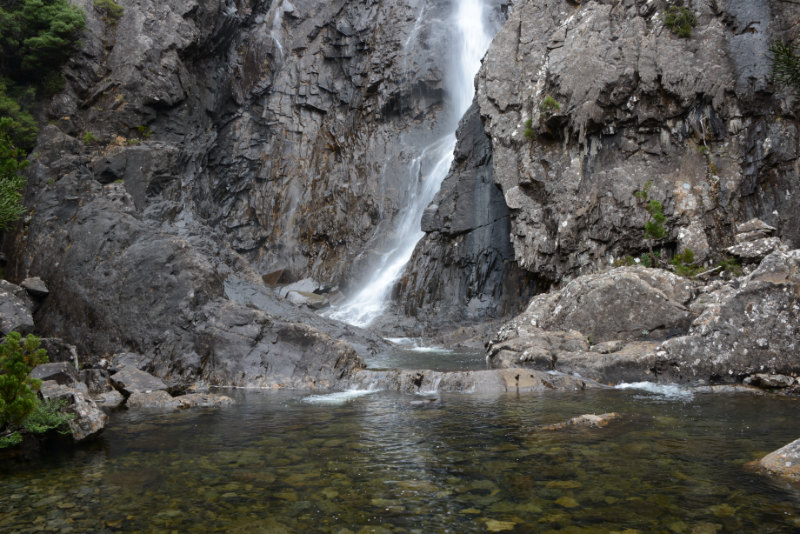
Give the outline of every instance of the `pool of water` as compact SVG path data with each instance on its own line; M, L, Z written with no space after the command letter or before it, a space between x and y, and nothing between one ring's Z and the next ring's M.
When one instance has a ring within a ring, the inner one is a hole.
M113 531L178 532L211 531L242 532L621 532L701 534L723 532L800 532L800 491L750 473L742 465L800 436L797 400L702 394L667 395L633 389L564 394L491 396L443 395L433 402L420 402L418 397L383 392L341 397L328 403L308 402L307 395L291 392L233 392L239 403L230 408L169 413L116 412L103 436L91 447L50 457L43 463L0 466L0 532L109 532ZM536 427L582 414L620 411L624 419L599 429L540 430Z
M481 350L465 348L445 348L418 338L388 338L394 345L390 351L365 358L368 369L422 369L438 371L462 371L487 369L485 351Z

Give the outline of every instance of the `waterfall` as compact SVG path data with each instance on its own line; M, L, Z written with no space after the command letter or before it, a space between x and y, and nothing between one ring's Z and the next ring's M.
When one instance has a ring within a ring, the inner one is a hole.
M453 159L458 121L468 108L474 95L474 78L492 38L484 24L484 9L483 0L454 0L453 27L455 31L453 60L445 83L448 91L450 108L444 111L443 118L449 126L448 134L425 147L409 166L407 173L411 189L407 205L398 217L389 246L365 281L360 291L328 315L357 326L366 326L382 313L386 306L391 288L410 259L417 243L424 235L420 226L423 211L430 204L447 174Z

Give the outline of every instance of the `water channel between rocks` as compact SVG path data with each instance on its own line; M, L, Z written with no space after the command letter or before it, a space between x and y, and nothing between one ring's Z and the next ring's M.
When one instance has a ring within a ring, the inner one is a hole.
M797 400L741 395L717 395L683 392L667 395L632 389L585 392L488 396L457 394L440 396L433 402L420 402L420 397L382 391L329 403L299 392L229 390L239 403L231 408L169 412L116 411L104 435L87 449L47 456L43 463L1 466L0 532L218 531L237 532L649 532L682 533L746 532L797 532L800 528L800 490L781 486L746 470L742 465L798 437ZM536 428L581 414L612 411L625 415L605 428L550 431Z

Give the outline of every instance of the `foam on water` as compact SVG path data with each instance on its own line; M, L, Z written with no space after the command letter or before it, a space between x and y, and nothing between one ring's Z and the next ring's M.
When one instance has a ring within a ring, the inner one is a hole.
M352 389L345 391L322 395L313 395L303 398L303 402L314 404L324 404L337 405L344 404L354 399L368 395L380 391L377 389Z
M669 399L687 400L693 398L693 392L689 389L673 384L659 384L651 382L635 382L633 383L621 383L616 385L614 389L628 390L626 389L640 390Z

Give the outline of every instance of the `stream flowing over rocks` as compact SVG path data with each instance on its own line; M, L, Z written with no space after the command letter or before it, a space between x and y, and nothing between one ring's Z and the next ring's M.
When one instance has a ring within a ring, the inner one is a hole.
M106 21L89 0L74 0L88 15L82 49L65 67L66 87L39 113L42 125L28 171L25 200L31 212L3 241L8 281L0 283L0 328L36 332L71 348L57 361L80 358L86 384L115 383L94 393L105 403L172 404L174 392L210 386L337 389L381 381L387 389L411 390L417 375L403 371L364 371L370 357L393 349L384 336L437 336L451 343L486 344L490 371L441 376L423 373L422 381L453 389L546 389L640 380L690 383L734 383L791 391L797 388L800 226L797 95L773 82L769 45L777 39L796 43L800 6L792 2L730 0L690 4L697 21L690 38L679 38L664 25L665 0L483 1L483 25L497 32L475 79L476 95L464 117L450 117L454 96L446 84L458 58L452 1L140 1L126 3L117 23ZM319 314L357 292L394 238L397 223L422 178L412 172L422 151L460 119L453 161L440 189L420 220L425 234L392 290L390 311L365 330ZM647 254L652 244L665 261L688 248L707 274L687 279L665 269L614 265ZM655 242L645 240L644 227L650 216L643 198L662 203L667 236ZM147 373L164 384L140 399L121 380L131 370ZM136 355L112 377L100 362L122 352ZM713 267L729 255L745 266L741 277ZM535 371L526 387L508 381L508 375Z

